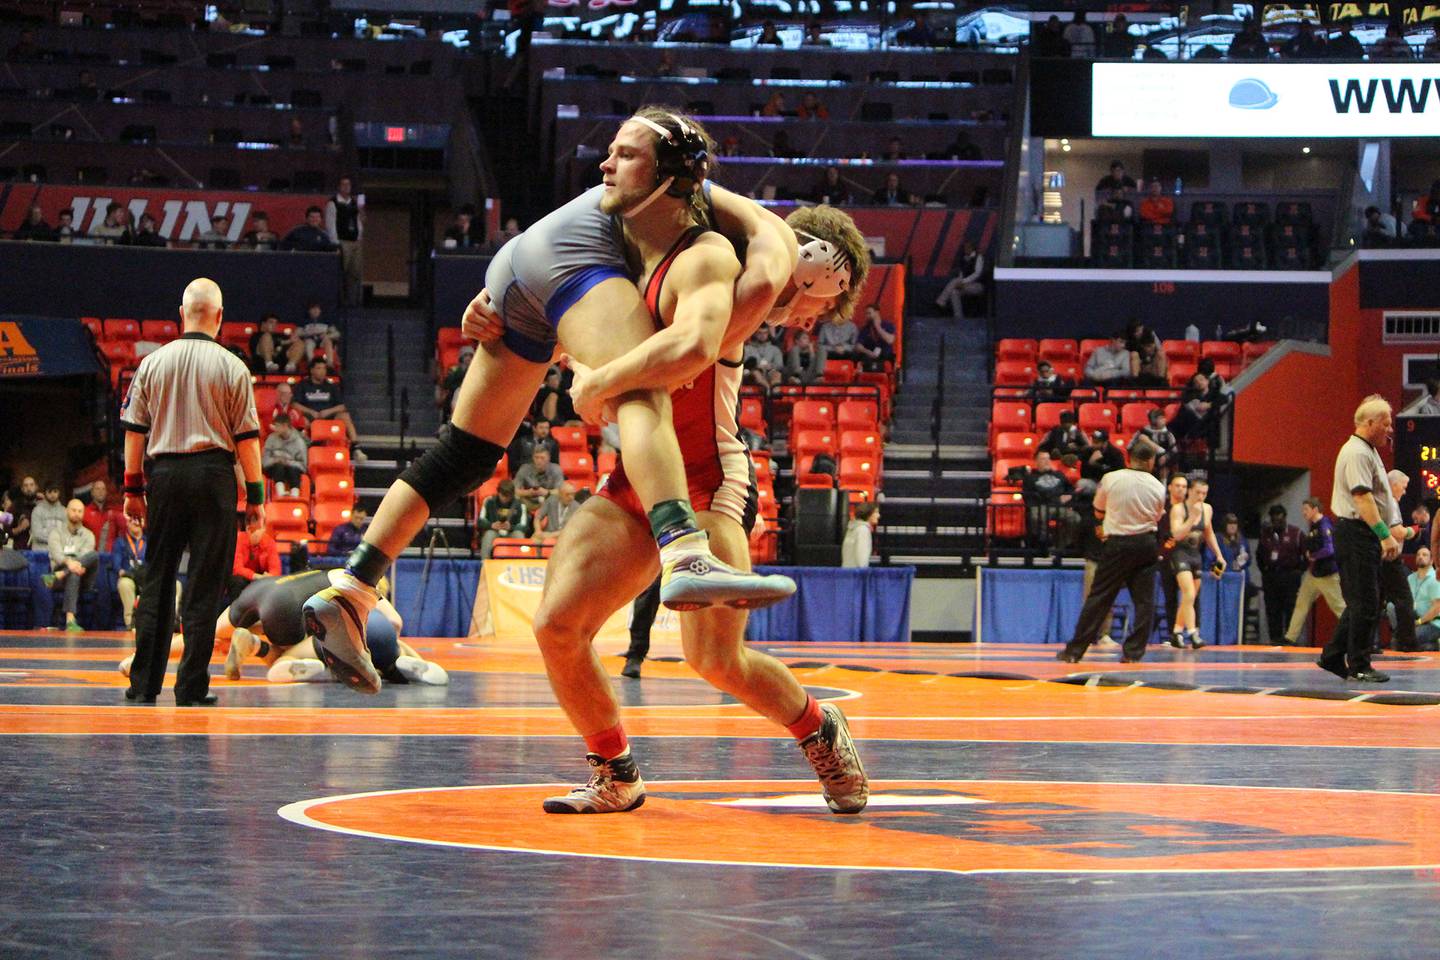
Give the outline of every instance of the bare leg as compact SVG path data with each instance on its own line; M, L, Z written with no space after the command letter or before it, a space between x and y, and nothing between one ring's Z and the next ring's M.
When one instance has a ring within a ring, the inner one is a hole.
M1194 629L1196 621L1195 612L1195 602L1198 591L1194 574L1187 571L1177 573L1176 578L1179 594L1179 600L1174 628L1176 632Z

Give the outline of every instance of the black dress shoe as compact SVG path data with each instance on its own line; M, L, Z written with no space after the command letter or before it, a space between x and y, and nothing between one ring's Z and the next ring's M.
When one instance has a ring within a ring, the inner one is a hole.
M643 662L644 657L627 656L621 675L626 678L637 679L641 678L641 665Z
M156 698L152 696L146 696L133 689L127 688L124 694L124 699L127 703L139 705L154 705L156 702Z
M1348 673L1345 667L1343 658L1336 660L1328 660L1323 657L1316 660L1316 665L1342 679L1348 679Z
M1387 682L1391 679L1390 675L1372 668L1351 673L1347 679L1352 682L1373 683L1383 683Z
M209 693L198 699L176 699L176 707L215 706L218 701L217 694Z

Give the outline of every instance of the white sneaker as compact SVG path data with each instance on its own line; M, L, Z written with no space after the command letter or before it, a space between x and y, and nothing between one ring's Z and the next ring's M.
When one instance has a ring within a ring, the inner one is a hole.
M352 462L359 463L363 463L368 461L368 457L363 450L357 446L352 449L351 458Z
M782 601L795 594L796 586L792 579L779 575L763 575L738 570L719 560L710 550L707 533L697 531L674 540L661 549L662 578L661 585L661 601L666 608L679 611L698 610L717 604L746 609L763 608Z
M375 667L365 641L367 617L378 601L378 594L373 588L348 573L337 577L334 584L311 597L304 605L303 612L306 634L313 642L318 655L336 680L359 692L371 694L378 693L381 687L381 678Z
M124 676L129 678L134 657L133 653L121 660L118 666L119 672Z
M324 682L327 678L327 669L320 660L307 658L287 658L276 661L267 671L267 681L274 683Z
M411 682L432 685L448 685L448 673L438 664L426 661L420 658L402 655L395 661L395 668Z
M596 754L587 754L587 760L593 771L591 778L585 785L575 788L563 796L546 798L542 805L545 812L560 814L625 812L635 809L643 804L645 797L644 784L634 761L628 750L622 756L606 761Z
M246 628L236 628L232 634L230 648L224 665L224 675L228 680L237 681L241 678L241 666L244 660L253 655L258 646L255 636Z

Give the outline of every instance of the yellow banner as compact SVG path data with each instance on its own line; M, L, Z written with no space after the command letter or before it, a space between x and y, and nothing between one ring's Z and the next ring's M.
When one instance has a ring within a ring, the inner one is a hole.
M483 564L472 617L472 637L495 637L503 640L533 640L533 620L538 609L545 583L547 561L539 559L486 560ZM596 639L628 643L631 603L627 602L608 618ZM651 631L652 641L679 640L678 615L661 607Z

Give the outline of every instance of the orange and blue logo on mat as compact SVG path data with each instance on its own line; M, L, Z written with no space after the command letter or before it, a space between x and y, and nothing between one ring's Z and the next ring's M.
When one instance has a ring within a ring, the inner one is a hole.
M859 816L835 816L826 810L815 781L794 780L650 782L645 805L632 813L592 817L554 817L540 812L541 799L565 790L558 785L502 785L392 791L308 800L283 807L280 816L306 826L378 839L520 853L759 866L978 873L1027 872L1092 873L1411 869L1440 867L1440 839L1423 825L1440 815L1440 795L1370 791L1179 784L984 780L874 781L869 807Z
M37 351L25 336L18 323L11 321L0 321L0 376L34 375L40 372L40 362Z

